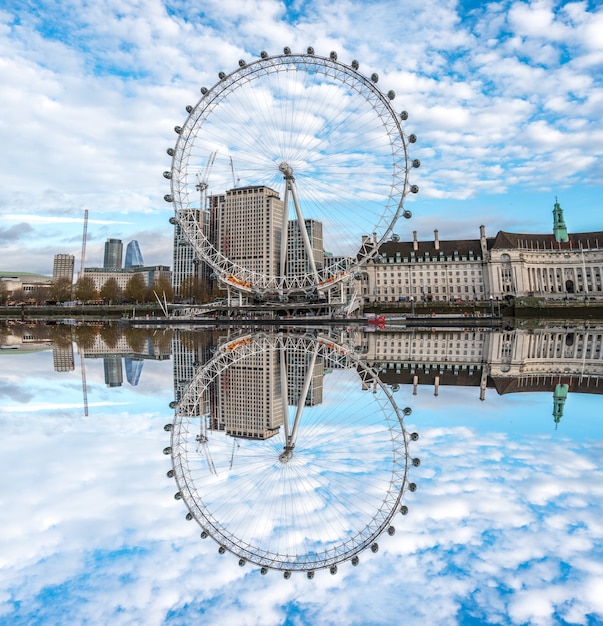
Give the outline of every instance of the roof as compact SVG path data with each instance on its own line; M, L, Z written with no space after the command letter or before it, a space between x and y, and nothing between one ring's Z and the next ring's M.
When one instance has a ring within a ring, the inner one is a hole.
M599 231L583 233L572 233L568 234L569 241L562 243L556 241L554 234L521 234L499 231L494 239L488 239L488 249L500 249L569 250L590 249L603 247L603 231Z

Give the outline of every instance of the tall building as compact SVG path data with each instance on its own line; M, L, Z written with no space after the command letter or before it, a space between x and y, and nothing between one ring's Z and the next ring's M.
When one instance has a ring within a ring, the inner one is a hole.
M240 188L234 188L221 195L209 196L211 217L210 221L212 242L216 248L233 262L249 270L268 275L280 275L281 232L283 219L284 205L277 191L265 186L251 186Z
M71 282L73 282L74 268L75 259L74 255L68 254L56 254L54 257L52 278L55 280L62 278L66 278Z
M103 269L122 269L123 248L123 244L121 240L118 239L108 238L105 243Z
M144 266L143 260L138 241L137 240L133 240L128 243L126 250L126 254L124 267L128 268Z
M192 245L184 234L178 222L174 226L172 277L172 284L175 294L180 295L180 289L184 280L190 277L200 278L203 277L208 278L210 273L208 266L203 262L199 260ZM197 209L189 209L187 212L194 221L201 226L206 236L213 242L208 233L208 212Z
M288 223L288 235L287 262L286 275L291 276L310 273L312 269L305 247L301 231L297 220L290 220ZM305 227L312 249L312 254L317 271L322 270L324 263L323 234L323 227L322 222L312 219L304 219Z

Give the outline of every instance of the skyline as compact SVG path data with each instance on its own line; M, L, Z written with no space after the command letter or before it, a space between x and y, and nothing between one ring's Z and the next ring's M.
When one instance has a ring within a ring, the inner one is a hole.
M85 265L101 266L105 239L139 240L147 264L171 264L172 248L171 206L162 201L169 188L161 173L170 166L165 150L175 144L174 126L185 121L185 106L199 99L199 86L217 83L219 71L234 71L238 59L256 60L261 50L280 55L285 45L298 53L312 45L321 56L335 49L344 64L359 58L363 74L379 73L381 90L396 90L395 106L410 112L405 128L419 136L411 154L423 163L413 177L421 192L405 202L414 214L412 220L399 220L396 232L407 241L417 229L419 239L429 239L436 227L442 239L475 238L482 223L490 237L500 230L522 233L551 233L554 198L559 198L570 233L600 230L598 214L603 178L603 159L600 153L603 125L599 113L603 92L601 80L603 11L595 2L505 2L482 4L471 2L406 2L403 16L396 2L262 2L236 3L131 2L86 4L75 0L59 5L46 0L32 7L12 2L0 15L0 73L6 93L0 105L0 135L8 149L0 156L5 174L0 191L0 270L51 273L54 253L74 254L78 271L85 208L90 212Z

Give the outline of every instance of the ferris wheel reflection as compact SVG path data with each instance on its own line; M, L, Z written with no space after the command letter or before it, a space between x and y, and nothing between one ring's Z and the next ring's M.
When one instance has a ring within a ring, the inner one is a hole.
M407 477L410 467L419 465L419 460L410 456L409 445L419 435L405 431L404 418L411 409L398 409L390 389L380 381L378 373L363 362L352 349L328 336L277 332L242 335L224 343L204 366L200 366L175 407L174 421L164 427L171 433L171 444L163 451L173 459L168 476L175 478L178 488L176 498L185 501L188 520L196 520L202 528L201 536L215 539L221 553L231 552L239 557L239 564L255 563L263 574L272 569L281 570L288 579L292 571L305 571L310 579L319 568L336 573L338 565L349 560L354 565L359 564L359 553L368 548L375 553L378 549L377 539L383 532L394 533L393 518L398 513L407 514L404 494L417 488ZM367 391L359 397L352 391L361 389Z

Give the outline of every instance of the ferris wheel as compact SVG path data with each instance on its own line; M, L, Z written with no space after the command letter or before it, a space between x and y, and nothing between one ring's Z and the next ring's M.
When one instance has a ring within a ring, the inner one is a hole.
M183 125L174 127L178 136L175 146L167 151L172 158L171 169L163 173L170 180L171 190L164 199L174 204L175 214L171 221L177 223L199 257L210 265L216 278L228 287L262 298L300 294L315 295L350 277L368 260L377 255L379 244L394 235L394 226L399 215L412 216L402 205L408 193L418 193L418 186L409 181L409 172L420 165L419 159L410 159L407 148L417 140L415 134L405 134L401 123L408 118L407 112L394 110L395 91L382 92L377 85L379 75L363 76L355 59L349 65L339 61L334 51L326 58L309 49L298 55L285 47L283 54L272 56L262 51L260 58L250 62L240 61L236 70L228 74L220 72L218 82L210 88L202 87L198 103L185 107L188 115Z
M215 356L201 368L178 402L174 421L164 428L171 433L171 444L163 451L172 457L172 469L167 473L177 481L176 499L183 501L188 509L187 519L196 520L201 527L201 537L215 539L220 553L234 553L242 567L248 562L258 565L262 574L278 569L288 579L293 571L304 571L312 579L316 570L327 569L334 575L345 560L357 566L362 550L378 551L377 538L385 532L394 535L393 516L409 512L402 500L405 492L417 489L407 476L410 465L419 466L419 459L409 457L409 443L419 435L405 431L403 418L410 410L399 411L388 388L381 383L375 371L363 364L353 351L327 337L272 333L240 336L224 344ZM349 402L350 386L365 388L361 400ZM251 400L246 385L258 383L264 381ZM207 407L209 395L213 398L213 407Z

